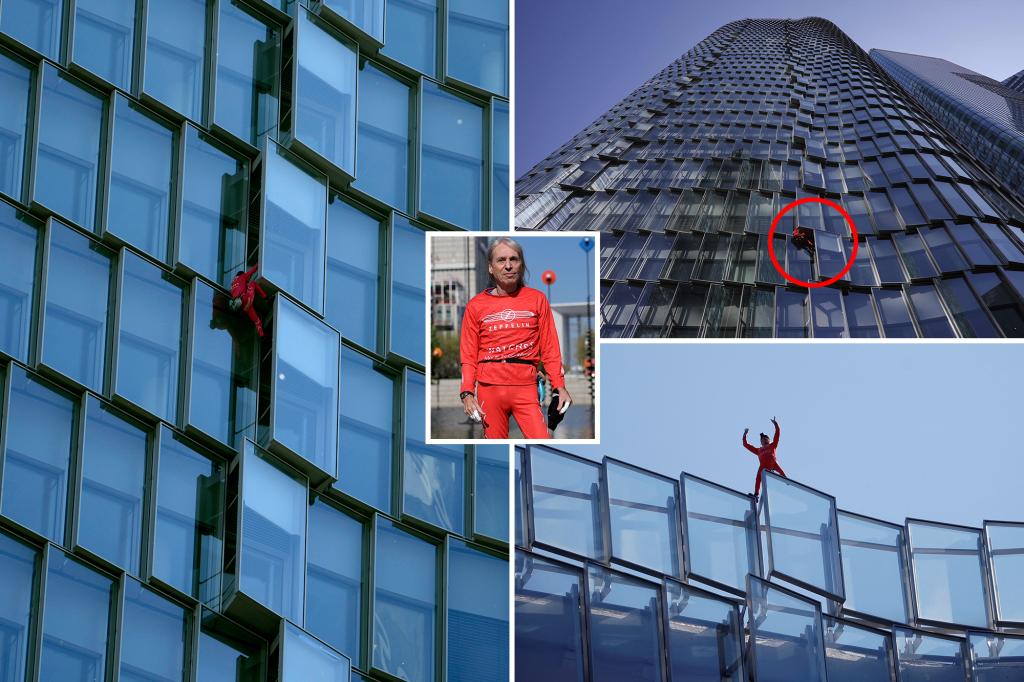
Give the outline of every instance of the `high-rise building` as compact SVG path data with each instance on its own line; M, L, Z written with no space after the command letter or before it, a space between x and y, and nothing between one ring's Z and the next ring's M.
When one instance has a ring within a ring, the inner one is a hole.
M999 179L1012 194L1024 195L1024 91L1012 88L1013 78L1020 78L1021 74L1001 82L940 58L876 49L869 54L895 80L954 137L979 160L994 171Z
M1019 91L1024 92L1024 68L1022 70L1002 81L1003 85Z
M905 681L996 682L1024 677L1024 576L1019 569L1024 552L1024 522L986 521L980 529L912 518L896 523L838 509L836 497L766 471L759 499L686 473L667 477L606 456L600 463L542 446L516 448L516 678L521 681L652 682L699 680L746 682Z
M653 77L516 181L516 227L526 229L584 229L601 231L603 335L607 337L896 337L1019 336L1024 334L1024 214L1020 205L983 166L830 21L813 18L797 20L740 20L722 27ZM791 201L822 197L842 207L856 225L858 249L848 272L830 286L810 288L788 282L772 263L769 241L781 268L797 281L817 283L837 277L854 254L850 226L836 209L814 201L785 212L771 241L768 237L773 220ZM791 238L796 227L808 230L814 241Z
M3 0L0 11L0 675L5 682L381 680L419 682L507 679L508 448L430 446L425 443L425 229L498 227L507 222L508 6L506 1L386 0L355 1L225 0ZM264 333L231 302L230 283L251 267L266 293L254 302Z

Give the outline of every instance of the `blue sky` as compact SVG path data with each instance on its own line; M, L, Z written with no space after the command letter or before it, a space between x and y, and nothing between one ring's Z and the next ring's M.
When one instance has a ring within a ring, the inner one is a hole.
M548 289L540 277L545 270L553 270L556 275L556 281L551 288L551 298L554 303L586 302L586 264L584 251L579 246L580 238L567 236L530 236L518 234L514 237L523 247L529 271L529 285L547 294ZM590 276L590 282L593 291L595 273L592 265ZM592 259L593 251L585 255Z
M972 3L946 0L864 0L843 3L806 0L718 0L698 3L693 0L642 0L630 3L612 0L516 0L515 118L516 178L661 69L726 22L749 17L799 18L818 15L833 21L864 49L879 48L941 57L1001 81L1024 67L1024 52L1020 47L1020 29L1024 22L1024 3L1019 0L980 0Z
M752 491L757 460L739 444L744 427L750 427L753 442L761 430L771 434L770 419L774 414L782 425L778 461L790 477L835 495L840 508L900 523L908 516L980 527L982 520L1024 520L1021 489L1024 479L1019 388L1024 382L1021 346L1010 344L602 344L600 363L602 445L558 447L598 461L605 454L675 477L683 470L745 492Z

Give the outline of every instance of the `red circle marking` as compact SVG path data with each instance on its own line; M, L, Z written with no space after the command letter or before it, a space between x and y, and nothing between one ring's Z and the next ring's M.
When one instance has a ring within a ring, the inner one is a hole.
M854 222L847 212L839 205L827 199L816 197L810 197L796 200L786 205L775 217L768 233L768 252L773 265L778 272L788 281L799 286L810 288L816 288L830 285L840 280L850 269L858 251L857 233ZM782 216L794 208L804 203L820 203L835 209L841 214L851 230L853 245L850 257L845 266L838 274L831 278L820 282L805 282L790 275L781 267L774 252L773 237Z

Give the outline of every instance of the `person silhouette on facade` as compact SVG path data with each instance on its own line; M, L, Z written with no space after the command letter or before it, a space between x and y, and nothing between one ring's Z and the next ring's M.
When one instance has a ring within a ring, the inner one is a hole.
M779 443L780 427L774 416L771 420L775 427L774 438L770 440L766 433L760 433L760 447L754 447L747 442L747 435L750 429L746 427L743 433L742 443L745 448L759 458L759 467L755 478L754 500L758 501L762 478L762 473L765 469L786 477L785 473L778 463L776 457L776 449Z
M264 336L262 323L253 305L257 292L263 299L268 297L254 278L256 272L258 268L258 263L245 272L238 271L231 282L229 308L234 312L244 311L255 326L257 333L260 337Z

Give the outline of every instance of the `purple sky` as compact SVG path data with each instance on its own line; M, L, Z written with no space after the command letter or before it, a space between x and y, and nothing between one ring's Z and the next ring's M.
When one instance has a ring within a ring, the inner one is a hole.
M1020 28L1024 23L1024 3L1019 0L986 0L982 2L954 2L950 0L863 0L847 3L826 3L808 0L717 0L699 3L692 0L516 0L515 11L515 178L521 175L655 73L726 22L743 18L799 18L818 15L834 22L864 49L878 48L940 57L1001 81L1024 67L1024 51L1020 46Z

